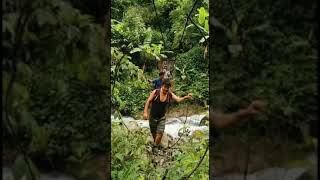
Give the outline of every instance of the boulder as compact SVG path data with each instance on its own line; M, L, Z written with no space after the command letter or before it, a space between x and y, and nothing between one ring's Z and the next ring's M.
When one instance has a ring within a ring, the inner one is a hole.
M203 117L200 121L200 126L203 126L209 124L209 115L205 115L207 116L203 116Z
M141 127L139 127L137 122L133 121L130 121L126 123L125 124L130 131L139 129Z
M178 118L167 118L166 121L166 125L169 124L181 123L181 120Z

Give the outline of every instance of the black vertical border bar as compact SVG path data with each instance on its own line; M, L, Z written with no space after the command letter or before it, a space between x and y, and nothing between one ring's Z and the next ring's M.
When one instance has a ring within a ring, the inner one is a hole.
M212 88L213 84L211 83L212 73L214 68L213 67L213 56L210 56L214 53L213 50L213 38L214 40L213 26L210 20L213 15L214 11L214 0L209 0L209 25L209 41L208 46L209 66L209 179L211 180L215 179L213 177L214 169L213 171L214 160L213 156L214 146L214 135L213 124L210 117L212 113L213 108L212 107L213 105L211 100L213 95L212 92Z
M111 0L107 0L107 7L105 18L105 34L104 41L106 42L105 44L106 60L108 65L106 69L107 73L107 80L109 83L108 89L106 90L107 92L107 100L106 100L108 105L109 103L109 108L107 108L106 113L106 119L108 122L108 128L106 133L108 133L106 137L108 138L107 142L109 142L106 148L106 179L111 179L111 83L110 79L111 75Z

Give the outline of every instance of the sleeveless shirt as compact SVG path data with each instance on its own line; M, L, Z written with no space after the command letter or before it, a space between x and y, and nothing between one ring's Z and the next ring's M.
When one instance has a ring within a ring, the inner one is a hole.
M150 113L150 117L155 118L161 118L166 115L165 114L167 109L168 104L169 105L171 97L171 93L170 90L167 94L166 100L164 102L160 101L160 89L156 89L156 93L154 98L152 102L152 105Z

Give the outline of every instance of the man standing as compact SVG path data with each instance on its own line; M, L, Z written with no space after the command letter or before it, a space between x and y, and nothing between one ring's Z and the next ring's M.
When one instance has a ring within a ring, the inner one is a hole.
M154 143L154 147L156 147L160 144L163 134L165 127L165 115L167 111L168 106L171 100L171 99L179 103L180 102L184 100L190 99L192 98L192 94L190 92L187 96L181 97L176 96L175 94L170 91L171 83L169 79L164 79L164 80L160 89L157 89L151 92L151 93L145 104L144 110L143 117L145 120L149 119L149 124L151 133L153 137ZM151 104L152 104L151 109L149 116L148 115L148 110Z
M164 78L165 73L162 71L159 73L159 78L157 78L153 80L148 80L149 83L153 83L154 87L154 89L160 89L162 84L162 82Z

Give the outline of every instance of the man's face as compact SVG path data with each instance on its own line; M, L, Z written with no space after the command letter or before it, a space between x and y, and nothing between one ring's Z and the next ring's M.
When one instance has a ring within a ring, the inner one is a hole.
M169 89L170 88L164 85L162 87L163 94L164 92L166 94L168 91Z
M160 76L160 79L163 80L164 78L164 74Z

